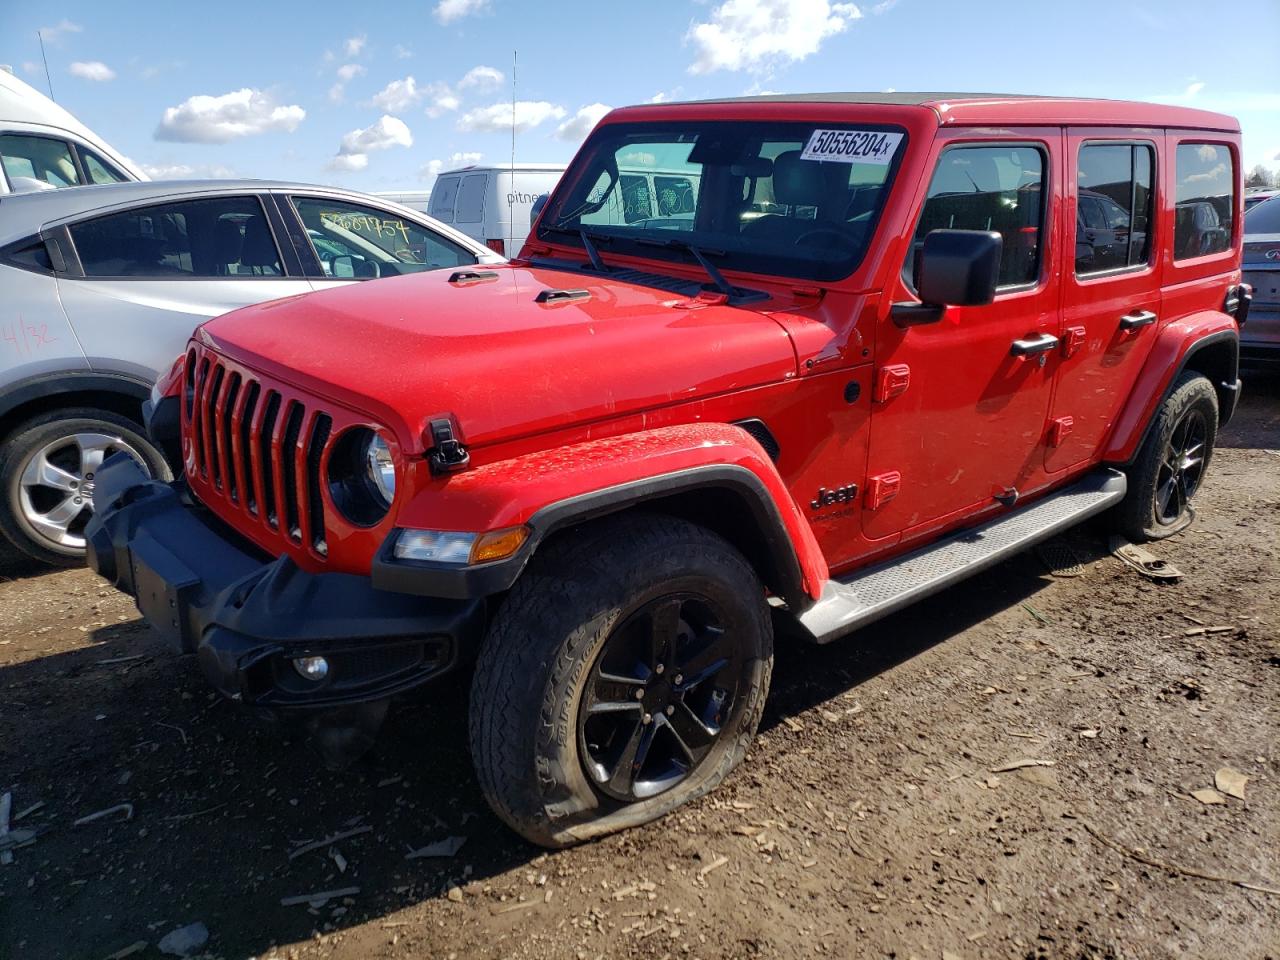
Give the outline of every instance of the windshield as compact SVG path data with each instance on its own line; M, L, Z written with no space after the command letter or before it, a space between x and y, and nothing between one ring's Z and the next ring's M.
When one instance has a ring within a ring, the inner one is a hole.
M1246 235L1253 234L1280 234L1280 196L1259 203L1246 212L1244 219L1244 231Z
M538 235L543 241L581 245L584 230L607 260L610 251L689 262L691 244L720 268L816 280L836 280L853 272L864 256L903 152L906 133L897 128L868 124L704 121L605 125L588 140L539 223Z

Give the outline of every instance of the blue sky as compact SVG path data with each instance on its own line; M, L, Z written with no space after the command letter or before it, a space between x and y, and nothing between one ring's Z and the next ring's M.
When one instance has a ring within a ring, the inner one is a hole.
M510 160L512 51L518 51L518 160L566 161L605 108L653 100L825 90L984 90L1162 100L1233 113L1244 125L1246 164L1280 169L1280 0L1224 0L1207 8L1200 0L1075 0L1071 4L1032 0L884 0L859 4L814 0L650 0L641 4L586 0L400 0L396 3L226 1L212 6L136 0L120 5L63 0L53 17L26 3L5 12L0 61L41 89L47 89L36 34L43 29L55 98L152 175L243 175L340 184L363 190L425 189L439 169L475 159Z

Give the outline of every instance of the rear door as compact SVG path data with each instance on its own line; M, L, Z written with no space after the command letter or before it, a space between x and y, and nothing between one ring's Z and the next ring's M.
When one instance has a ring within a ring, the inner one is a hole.
M235 308L310 291L312 286L296 271L282 255L275 229L258 194L192 198L144 204L66 224L75 262L68 274L58 276L59 297L90 364L96 368L122 370L153 378L181 354L196 325Z
M1148 133L1105 128L1094 130L1079 128L1066 131L1067 199L1074 215L1065 218L1074 228L1074 263L1064 264L1062 343L1058 352L1059 371L1045 454L1045 468L1054 473L1088 462L1106 438L1156 339L1161 309L1159 248L1154 215L1160 202L1157 140Z
M974 141L971 132L944 133L934 146L933 172L925 195L916 200L920 212L913 249L935 228L995 230L1003 236L1000 284L993 304L947 309L940 322L900 329L889 318L889 301L912 300L912 255L894 283L889 283L878 329L869 463L863 530L872 541L923 537L943 527L970 520L979 512L1035 488L1042 480L1042 448L1053 366L1049 361L1059 324L1059 274L1052 260L1060 244L1057 212L1060 130L1040 127Z

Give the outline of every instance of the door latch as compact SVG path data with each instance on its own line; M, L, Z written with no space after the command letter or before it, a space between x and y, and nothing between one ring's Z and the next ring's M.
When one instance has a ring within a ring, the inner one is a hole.
M866 505L869 510L876 510L899 494L901 484L901 475L899 471L890 471L875 476L869 477L867 483Z
M1084 344L1087 336L1087 329L1083 326L1072 326L1065 329L1061 345L1063 358L1069 358L1076 354Z
M1074 421L1072 416L1063 416L1051 420L1048 435L1048 444L1052 447L1060 447L1073 429Z
M905 393L910 383L910 367L906 364L894 364L881 367L877 374L874 396L874 400L879 403L885 403L889 400Z

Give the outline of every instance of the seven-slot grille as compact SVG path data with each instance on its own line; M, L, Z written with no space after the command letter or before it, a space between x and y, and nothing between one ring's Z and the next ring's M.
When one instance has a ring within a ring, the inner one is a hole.
M187 479L206 502L220 497L225 503L320 558L326 557L325 506L322 494L321 456L333 428L333 418L267 385L250 372L207 351L190 350L186 356L183 419L187 439Z

